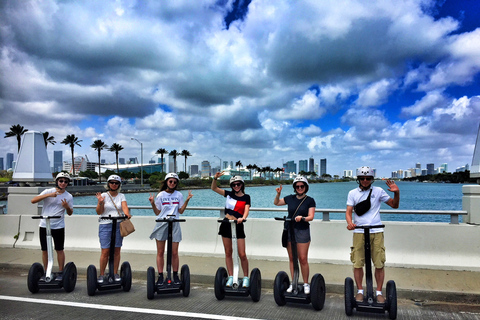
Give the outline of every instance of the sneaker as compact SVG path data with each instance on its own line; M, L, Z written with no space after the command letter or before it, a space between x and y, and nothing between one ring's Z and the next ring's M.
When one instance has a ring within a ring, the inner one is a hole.
M377 303L385 303L385 298L380 294L376 296Z
M178 273L174 273L173 276L173 278L174 284L178 285L181 282L178 276Z
M226 285L228 287L232 287L233 283L233 276L229 276L227 280Z
M120 278L119 274L115 274L114 277L114 281L119 282L121 281L121 276Z
M242 286L245 288L249 287L249 277L244 277L242 282Z
M293 291L293 287L292 284L290 284L286 291L287 293L291 293Z
M310 285L308 283L304 283L303 287L304 289L304 293L306 294L310 294Z
M363 302L364 298L363 294L361 293L357 293L355 299L357 302Z
M98 275L97 282L98 283L102 284L104 281L104 276L100 275L99 277Z
M62 281L63 279L63 272L58 272L60 273L57 273L55 280L58 281Z
M157 286L159 286L163 285L164 282L163 273L161 274L159 274L158 279L156 283Z

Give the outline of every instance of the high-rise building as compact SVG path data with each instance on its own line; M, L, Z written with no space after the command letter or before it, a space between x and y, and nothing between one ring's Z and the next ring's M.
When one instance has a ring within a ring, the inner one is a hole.
M286 173L297 173L297 167L295 162L293 161L288 161L288 162L284 164L285 172Z
M189 174L192 176L197 175L199 174L199 170L198 165L190 165L189 168L190 166Z
M205 160L206 161L202 161L201 166L201 177L210 177L211 167L209 161Z
M0 157L0 170L5 170L4 167L4 158L2 157Z
M12 169L13 167L13 161L14 157L13 153L7 153L6 158L6 169L9 170L7 169Z
M54 160L53 161L54 165L53 168L53 172L58 172L62 171L63 165L63 151L53 151L53 156Z
M318 176L319 174L319 165L320 164L316 163L314 165L314 171Z
M223 168L221 169L227 169L228 167L228 161L223 161Z
M307 164L307 160L300 160L299 163L299 172L303 172L302 171L306 172L308 171Z
M353 171L351 170L345 170L343 171L343 175L345 178L349 177L347 178L352 178L353 176Z
M307 171L311 172L315 172L314 158L312 157L310 158L309 159L309 170Z
M177 171L176 161L174 161L174 157L171 155L169 155L169 165L168 169L170 173L176 173Z
M428 163L426 169L427 167L427 175L433 175L435 173L434 164L432 163Z
M421 163L416 163L416 169L421 169Z
M327 160L328 159L324 158L320 160L320 177L321 177L325 174L327 174Z
M134 164L138 163L138 162L136 157L132 158L129 158L129 164Z
M119 164L125 164L125 158L119 158Z

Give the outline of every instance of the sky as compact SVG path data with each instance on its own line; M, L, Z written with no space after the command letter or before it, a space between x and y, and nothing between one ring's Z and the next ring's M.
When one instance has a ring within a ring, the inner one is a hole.
M377 168L377 176L390 177L392 171L433 163L437 167L446 162L450 172L467 164L471 165L480 118L480 2L476 0L416 0L394 1L330 0L316 1L265 0L87 1L31 1L1 0L0 8L0 135L4 136L12 125L19 124L30 130L50 133L57 142L46 149L53 164L53 150L63 150L64 160L72 159L69 147L60 143L68 134L75 134L82 142L75 149L75 156L87 156L92 161L98 161L97 154L90 146L96 139L124 146L120 158L140 157L140 144L131 137L143 143L144 163L152 159L159 148L191 152L187 165L209 161L216 166L222 160L275 168L290 160L327 158L327 172L333 176L365 165ZM0 158L9 152L17 154L16 138L0 139ZM116 160L113 152L103 151L102 158L109 162Z

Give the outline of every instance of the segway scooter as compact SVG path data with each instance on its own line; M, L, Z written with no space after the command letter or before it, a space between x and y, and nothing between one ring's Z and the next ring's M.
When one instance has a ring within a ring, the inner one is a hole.
M168 222L167 254L167 276L163 283L155 283L155 268L150 266L147 270L147 298L151 300L154 298L154 293L161 294L178 293L182 290L183 296L187 297L190 292L190 273L188 265L184 264L181 268L180 283L175 283L172 279L172 256L173 236L172 237L173 230L173 223L185 222L185 219L174 219L175 215L170 215L166 218L156 220L156 222Z
M234 296L246 296L250 295L254 302L259 302L261 295L261 271L257 268L253 269L250 274L250 287L243 287L243 280L239 280L239 263L236 228L237 220L229 220L232 236L233 261L234 265L233 274L233 283L231 287L227 287L226 284L228 277L227 270L223 267L219 267L216 273L214 287L215 297L219 300L224 300L225 295ZM224 220L218 220L221 224Z
M287 273L283 271L278 272L274 281L274 298L277 305L282 306L288 302L306 304L311 304L315 310L322 310L324 306L326 293L325 286L325 282L323 276L319 273L314 274L311 280L310 286L311 290L309 294L305 294L303 286L299 284L299 266L296 240L294 234L294 220L290 218L284 217L282 218L276 217L275 220L290 222L289 225L288 232L290 236L294 271L292 282L293 292L287 292L290 283L289 278Z
M61 273L52 272L53 262L53 248L51 230L50 219L60 219L60 216L33 216L32 219L46 219L46 237L48 258L47 269L45 273L42 264L38 263L39 262L32 264L28 274L27 283L28 288L31 293L36 293L41 289L55 289L63 287L66 292L70 292L74 290L77 278L77 270L75 264L72 262L68 262L65 266L63 272L63 277L60 277Z
M354 291L354 282L352 278L348 277L345 280L344 294L345 300L345 309L346 315L351 316L353 313L353 308L360 312L381 313L388 311L389 319L396 319L397 315L397 301L396 286L393 280L388 280L386 287L386 299L384 303L379 303L375 301L373 285L371 259L370 233L370 229L377 228L382 228L386 225L377 225L373 226L358 226L354 227L364 229L365 266L366 286L366 293L362 302L356 301Z
M121 266L120 273L121 281L115 281L114 274L114 256L116 236L116 228L118 221L126 219L126 216L118 217L113 217L110 216L106 217L102 217L99 219L108 220L112 220L112 226L110 246L108 266L108 273L105 275L103 283L97 283L97 271L95 265L89 265L87 269L87 292L89 296L95 295L96 290L103 291L123 288L123 291L127 292L131 289L132 277L131 267L128 261L123 262Z

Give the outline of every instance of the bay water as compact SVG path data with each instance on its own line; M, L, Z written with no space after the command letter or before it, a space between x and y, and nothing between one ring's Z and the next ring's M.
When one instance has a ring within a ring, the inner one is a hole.
M401 182L396 182L400 189L400 203L399 210L462 210L462 184ZM348 192L359 185L355 182L340 182L336 183L311 183L308 194L316 200L316 209L345 209ZM195 189L191 191L193 196L183 216L219 217L219 210L188 210L188 207L225 207L225 198L208 189ZM251 208L287 208L274 206L273 201L276 194L275 188L279 186L262 186L260 187L247 187L245 192L251 196ZM382 214L382 221L406 221L429 222L450 222L450 215ZM126 193L127 204L131 206L150 206L148 199L150 194L156 197L156 193ZM75 196L74 205L96 205L97 201L96 196ZM271 218L284 215L284 213L276 212L258 212L252 211L248 218ZM132 209L131 214L141 216L154 216L153 209ZM75 214L94 215L96 214L94 209L75 209ZM284 185L281 197L294 193L291 185ZM344 213L330 213L330 220L344 220ZM386 190L388 189L384 181L377 181L373 184ZM382 204L382 209L391 209L388 205ZM181 190L185 198L189 190ZM322 215L317 213L315 219L322 219ZM386 192L393 197L393 192Z

